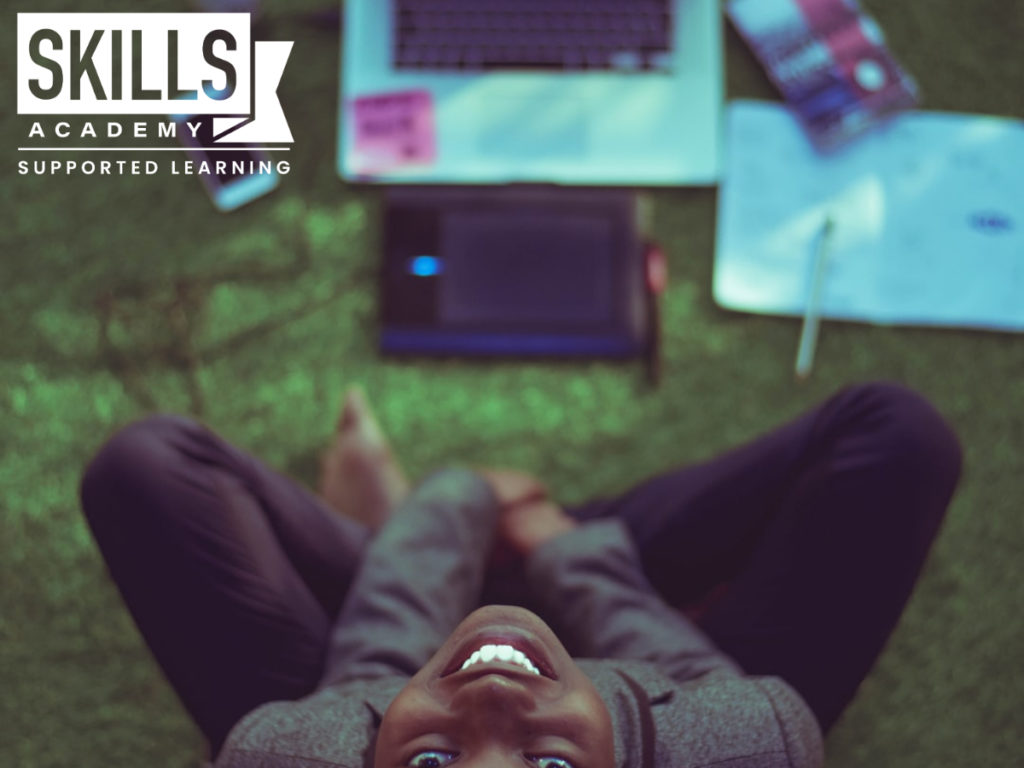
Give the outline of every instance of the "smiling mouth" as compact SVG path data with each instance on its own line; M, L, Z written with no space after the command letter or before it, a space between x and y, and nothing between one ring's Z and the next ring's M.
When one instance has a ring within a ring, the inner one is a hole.
M558 676L544 645L529 633L517 628L491 626L476 632L461 643L459 649L455 651L441 673L442 677L459 673L476 674L490 670L496 673L515 672L556 681Z
M496 661L514 665L521 667L534 675L541 676L541 672L534 661L523 652L508 644L492 644L488 643L481 646L470 654L458 668L458 672L479 664L486 664Z

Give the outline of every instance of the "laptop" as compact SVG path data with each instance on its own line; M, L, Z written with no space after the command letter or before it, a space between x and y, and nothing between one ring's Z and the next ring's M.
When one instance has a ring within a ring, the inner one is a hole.
M431 184L487 184L539 182L573 185L712 185L718 181L720 166L720 125L723 97L722 24L718 0L345 0L343 18L343 45L337 171L348 181Z

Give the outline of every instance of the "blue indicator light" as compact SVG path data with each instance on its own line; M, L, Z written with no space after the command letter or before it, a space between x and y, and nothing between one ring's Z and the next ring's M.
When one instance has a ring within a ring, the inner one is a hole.
M435 276L443 273L443 264L442 260L434 256L426 255L420 255L411 258L408 263L408 270L410 274L424 277Z

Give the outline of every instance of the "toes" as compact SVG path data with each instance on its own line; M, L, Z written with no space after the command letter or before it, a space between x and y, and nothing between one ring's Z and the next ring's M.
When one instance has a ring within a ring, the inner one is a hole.
M344 395L341 413L338 424L338 431L344 431L354 429L366 420L369 409L364 393L360 387L354 386L348 389Z

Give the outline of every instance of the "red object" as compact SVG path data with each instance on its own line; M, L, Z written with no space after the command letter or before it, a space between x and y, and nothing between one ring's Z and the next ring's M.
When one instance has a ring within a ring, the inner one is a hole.
M647 284L649 290L652 294L659 295L666 290L668 279L668 268L667 259L663 250L657 244L648 244L645 256L645 261Z

